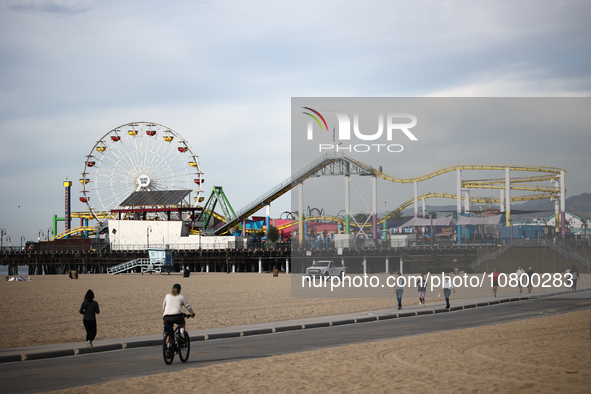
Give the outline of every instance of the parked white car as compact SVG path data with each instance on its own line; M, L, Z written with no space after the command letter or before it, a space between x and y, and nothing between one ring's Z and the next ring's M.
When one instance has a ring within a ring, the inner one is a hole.
M312 279L315 277L326 277L339 276L342 280L346 274L346 267L336 266L333 261L323 261L317 261L311 266L306 269L306 275L305 275L308 279Z

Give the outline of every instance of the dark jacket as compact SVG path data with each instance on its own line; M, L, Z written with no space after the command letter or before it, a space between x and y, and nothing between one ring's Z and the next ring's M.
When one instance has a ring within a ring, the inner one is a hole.
M82 304L80 308L79 313L84 315L83 320L96 320L96 314L100 313L99 305L96 301L88 302L86 299Z

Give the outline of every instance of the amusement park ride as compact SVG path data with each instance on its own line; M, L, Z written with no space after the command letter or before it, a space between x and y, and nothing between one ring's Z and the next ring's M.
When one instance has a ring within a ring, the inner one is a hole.
M409 206L414 205L414 216L418 218L419 202L431 198L444 198L455 199L457 203L457 217L470 215L469 202L499 204L498 212L504 214L506 225L511 225L511 202L547 199L555 201L556 223L561 225L561 233L564 238L565 192L565 170L553 167L514 165L461 165L449 166L418 177L410 178L396 178L357 160L343 155L326 155L313 162L239 211L234 211L220 186L214 186L211 194L205 205L200 205L204 200L202 187L205 180L196 154L186 139L171 129L157 123L135 122L122 125L103 135L94 145L86 157L80 182L82 187L80 201L87 206L87 212L70 212L70 182L64 182L66 198L65 218L53 217L53 240L81 233L87 237L92 234L106 233L122 242L140 242L137 237L124 240L124 234L117 233L116 229L139 232L148 239L154 227L156 239L166 237L166 244L186 243L193 237L198 237L201 246L203 236L218 236L239 230L242 237L247 236L246 219L292 189L297 187L299 198L299 212L303 212L303 186L306 179L313 177L341 175L345 180L345 215L341 217L325 215L306 217L300 214L297 219L281 225L281 229L296 228L301 243L304 239L304 222L308 220L340 222L346 235L355 229L372 228L371 238L377 239L378 225L386 226L387 221ZM414 196L381 218L377 218L377 177L391 182L414 185ZM351 175L371 177L373 195L371 213L364 224L356 223L349 201ZM456 194L431 192L419 195L417 184L450 172L457 173ZM503 171L504 177L488 179L466 180L462 178L463 172L472 171ZM470 196L471 189L496 189L500 191L498 198ZM81 218L81 227L70 228L71 218ZM65 231L57 235L57 221L65 221ZM532 176L510 177L514 172L536 173ZM512 191L532 192L526 195L512 195ZM97 220L98 226L88 226L88 220ZM217 205L221 207L223 216L214 212ZM550 181L552 186L543 186L536 183ZM129 227L125 222L135 222L137 227ZM171 227L172 222L179 223L175 228Z
M196 204L203 201L202 195L203 174L200 167L197 156L187 141L181 136L169 128L155 123L136 122L123 125L110 131L98 140L86 157L81 179L82 189L80 201L86 204L91 215L99 221L105 217L134 191L190 190L189 196L181 202L186 206L191 206L191 196ZM164 214L160 213L156 215L164 219Z

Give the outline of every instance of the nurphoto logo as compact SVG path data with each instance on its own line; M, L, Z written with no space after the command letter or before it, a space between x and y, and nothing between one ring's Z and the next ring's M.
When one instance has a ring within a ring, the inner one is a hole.
M314 129L316 124L320 130L329 132L329 127L326 118L332 119L336 118L336 123L338 126L338 139L337 136L337 128L333 127L332 143L319 143L319 152L328 151L342 152L342 151L363 153L373 151L377 152L384 151L395 153L402 152L404 148L401 144L390 144L391 141L402 133L411 141L418 141L417 137L409 130L417 125L417 116L407 113L387 113L385 117L383 113L378 113L378 128L376 132L370 133L362 133L359 126L359 113L353 113L353 133L354 139L365 141L384 141L384 123L386 123L385 130L385 141L388 143L372 143L352 144L346 145L343 141L347 142L352 140L351 125L351 118L345 112L332 110L323 110L324 115L332 115L331 117L325 116L319 111L309 107L301 107L307 111L301 112L309 117L307 124L307 140L314 140Z

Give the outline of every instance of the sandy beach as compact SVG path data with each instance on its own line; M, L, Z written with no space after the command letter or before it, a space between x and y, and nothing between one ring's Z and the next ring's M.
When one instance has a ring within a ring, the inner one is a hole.
M168 373L66 390L65 393L100 392L159 392L172 389L193 392L198 387L200 392L325 392L329 393L448 392L588 392L591 379L591 342L589 338L590 311L583 311L524 320L518 322L425 335L209 366L176 373ZM0 347L5 348L67 342L83 342L85 334L79 309L85 291L92 288L100 305L97 340L157 334L162 330L161 310L162 300L174 283L181 283L184 294L197 312L197 318L190 320L188 330L220 327L385 309L396 309L396 298L391 292L386 298L354 298L334 299L291 298L291 275L208 273L183 278L179 275L80 275L76 281L65 276L33 276L25 282L0 282L1 298ZM493 293L487 286L480 288L458 288L451 299L486 297ZM405 307L418 304L416 289L405 289L403 303ZM436 289L427 293L427 302L441 302ZM582 274L579 287L591 285L591 274ZM516 289L499 289L499 295L514 293ZM15 326L27 328L14 331Z
M300 393L305 392L328 393L390 393L394 392L425 393L438 392L453 393L554 393L558 392L588 393L591 379L591 342L589 338L590 311L582 311L514 322L384 341L221 364L198 368L64 390L63 393L113 393L118 392L153 393L166 391L216 393L244 392L249 393Z
M97 317L98 334L95 340L158 334L162 332L162 301L174 283L182 284L182 293L189 301L197 313L197 318L191 320L189 330L234 326L258 323L390 308L395 306L396 298L386 299L341 299L323 300L291 298L289 274L274 277L270 274L236 274L211 273L191 275L188 279L177 274L167 275L129 274L115 275L80 275L78 280L70 280L67 275L31 276L31 281L21 282L0 282L0 294L3 301L0 305L0 348L85 341L85 333L81 316L78 312L87 289L92 289L102 312ZM14 330L15 325L24 326L27 330ZM408 298L408 304L417 304L418 300Z
M98 333L95 340L159 334L162 330L162 301L175 282L182 285L182 292L197 312L197 317L190 322L189 330L246 325L257 323L388 309L395 309L397 304L392 289L383 293L386 298L292 298L290 275L281 275L274 277L270 274L246 273L237 274L211 273L204 274L198 273L184 279L180 274L162 275L137 274L105 275L80 275L78 280L69 279L67 275L29 276L32 280L23 282L0 282L0 313L3 317L0 322L0 348L7 348L57 343L81 342L85 340L85 333L79 309L87 290L92 288L102 313L97 317ZM483 297L493 295L490 287L478 288L458 288L452 296L452 305L454 299ZM403 306L418 305L417 290L412 288L405 288ZM427 302L442 302L437 297L439 291L427 289ZM579 286L591 285L591 275L582 273ZM516 289L499 289L499 295L506 294ZM13 330L16 325L28 328L23 330Z

